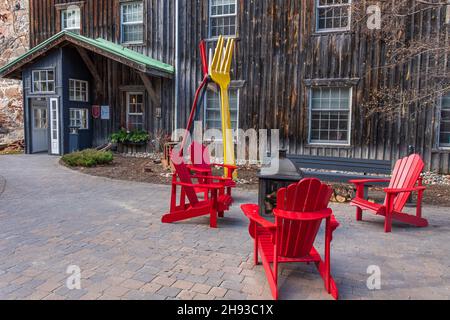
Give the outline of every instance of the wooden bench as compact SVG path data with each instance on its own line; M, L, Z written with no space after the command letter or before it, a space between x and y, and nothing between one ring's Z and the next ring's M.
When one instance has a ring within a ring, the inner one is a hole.
M373 160L333 157L310 156L298 155L288 155L287 157L295 164L297 168L301 169L305 178L315 177L323 181L330 182L347 183L351 180L366 179L389 179L391 171L391 162L384 160ZM386 185L386 183L374 182L373 185ZM365 195L367 195L368 187L365 187Z

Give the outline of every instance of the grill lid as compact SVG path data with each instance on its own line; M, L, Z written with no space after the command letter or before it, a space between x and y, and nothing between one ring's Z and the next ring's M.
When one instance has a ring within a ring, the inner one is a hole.
M258 174L258 178L282 179L286 179L299 180L303 177L302 171L298 168L295 165L292 161L287 158L287 150L279 150L279 159L272 158L270 162L270 167L263 167ZM278 162L278 169L276 170L272 169L277 167L277 160Z

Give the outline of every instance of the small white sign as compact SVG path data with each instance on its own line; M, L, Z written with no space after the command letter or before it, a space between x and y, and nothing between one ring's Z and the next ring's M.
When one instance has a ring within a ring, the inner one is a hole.
M110 118L110 107L108 105L105 105L101 106L101 119L104 120L109 120Z

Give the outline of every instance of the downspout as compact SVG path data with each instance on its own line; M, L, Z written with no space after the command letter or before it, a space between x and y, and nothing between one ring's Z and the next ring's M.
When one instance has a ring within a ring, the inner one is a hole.
M175 0L175 97L174 101L175 105L174 112L175 112L174 117L174 124L173 129L176 130L178 129L178 105L179 97L178 99L179 91L179 71L178 73L179 65L179 0ZM174 139L177 137L171 137Z

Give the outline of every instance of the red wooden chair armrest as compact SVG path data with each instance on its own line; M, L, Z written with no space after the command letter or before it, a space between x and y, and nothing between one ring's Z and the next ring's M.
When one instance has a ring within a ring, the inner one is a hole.
M390 182L390 179L363 179L359 180L349 180L349 184L350 183L354 184L358 186L359 185L364 185L372 183L389 182Z
M240 206L245 215L252 221L260 225L265 228L270 229L275 229L276 225L273 223L265 219L259 215L259 206L254 204L245 204Z
M192 178L199 178L209 180L215 180L227 182L230 181L230 178L226 177L212 176L192 176Z
M195 184L185 183L177 181L172 183L174 184L187 187L193 187L209 189L223 189L223 185L219 184Z
M203 173L209 173L210 171L210 169L206 168L199 168L193 165L189 165L186 167L192 171Z
M230 169L237 169L238 167L234 165L224 164L218 164L214 163L210 165L214 166L223 167Z
M388 188L384 188L383 191L389 194L396 194L409 192L422 191L426 190L426 187L422 186L417 186L419 187L410 188L396 189Z
M317 220L327 218L331 216L333 211L329 208L314 212L299 212L287 211L279 209L274 209L273 211L275 215L276 216L282 218L293 220L306 221Z

